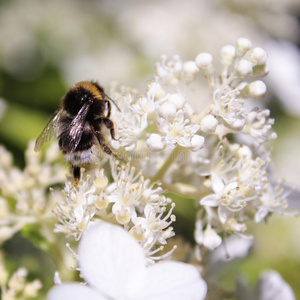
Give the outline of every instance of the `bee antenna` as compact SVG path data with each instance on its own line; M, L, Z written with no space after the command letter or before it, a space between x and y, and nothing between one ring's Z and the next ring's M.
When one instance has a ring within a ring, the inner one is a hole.
M114 100L107 95L105 95L116 107L121 113L121 111L120 109Z

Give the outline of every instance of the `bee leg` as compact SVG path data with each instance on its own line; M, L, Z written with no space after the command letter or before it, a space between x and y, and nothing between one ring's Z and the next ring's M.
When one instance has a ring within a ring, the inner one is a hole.
M111 113L111 105L110 101L106 100L105 101L106 105L107 103L107 108L108 112L106 117L109 118Z
M74 166L72 166L73 170L73 174L75 182L75 185L77 185L79 181L80 177L80 167Z
M112 139L116 140L115 137L114 123L109 119L105 117L102 117L97 120L100 122L100 123L105 125L110 131Z
M96 135L98 140L101 148L104 152L110 155L112 155L113 154L111 150L106 144L101 133L98 131L97 130Z

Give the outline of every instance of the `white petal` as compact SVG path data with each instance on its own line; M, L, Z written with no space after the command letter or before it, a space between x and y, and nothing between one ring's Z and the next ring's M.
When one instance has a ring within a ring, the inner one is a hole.
M203 205L215 207L219 205L219 201L221 200L219 196L215 194L211 194L206 196L202 199L201 198L200 204Z
M131 235L122 228L118 226L103 222L99 224L94 225L89 229L79 245L78 254L79 252L79 264L83 277L89 284L113 298L118 299L130 294L143 279L144 272L146 272L144 254L142 249Z
M228 217L231 213L227 208L223 206L219 206L218 209L218 214L220 221L224 224L226 221Z
M221 177L216 174L213 173L211 177L212 186L213 190L216 194L221 194L223 191L225 186L222 179L221 178Z
M108 299L103 297L98 293L98 292L87 286L81 285L77 283L73 283L72 282L68 283L63 283L65 284L55 286L48 292L47 297L48 300L65 300L69 299L76 300L81 300L85 299L94 300L103 300Z
M179 300L186 299L184 300L195 299L200 300L205 298L207 291L207 286L204 280L200 276L196 268L187 264L179 262L166 262L164 263L159 263L152 266L147 269L147 275L146 280L139 293L134 295L133 300L165 300L170 299L175 300Z
M249 238L248 239L244 238L240 238L235 236L231 236L224 241L225 247L219 247L210 253L208 260L209 267L211 272L216 272L227 266L229 261L232 261L237 259L246 257L248 254L253 243L253 239Z
M256 214L255 215L255 222L258 223L262 221L267 215L269 212L269 210L265 207L260 207Z

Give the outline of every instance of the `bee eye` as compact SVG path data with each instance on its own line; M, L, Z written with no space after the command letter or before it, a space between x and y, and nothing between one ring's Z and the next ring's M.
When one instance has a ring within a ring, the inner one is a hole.
M85 94L81 96L80 101L81 102L86 102L88 99L88 95Z

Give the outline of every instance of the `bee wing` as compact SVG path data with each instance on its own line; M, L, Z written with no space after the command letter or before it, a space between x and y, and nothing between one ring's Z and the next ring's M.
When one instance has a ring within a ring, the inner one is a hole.
M34 151L37 152L41 149L42 145L46 142L49 142L52 138L56 137L56 135L57 125L61 115L62 111L62 109L60 109L50 120L41 133L38 137L35 144Z
M81 108L74 119L72 121L69 128L71 130L69 131L70 137L69 146L71 151L75 151L81 139L83 133L83 129L85 124L87 115L89 111L90 105L90 103L85 103Z

